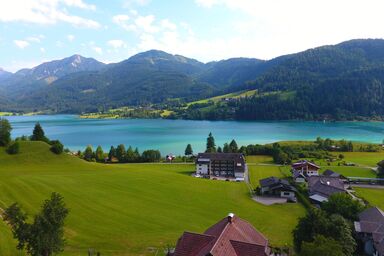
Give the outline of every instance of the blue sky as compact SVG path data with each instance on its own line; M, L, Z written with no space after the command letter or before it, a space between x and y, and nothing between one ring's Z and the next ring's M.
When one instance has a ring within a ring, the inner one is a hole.
M16 71L21 68L36 66L42 62L66 57L76 53L88 57L92 57L107 63L121 61L139 52L153 49L157 49L194 58L205 62L233 57L251 57L268 59L281 55L300 51L322 45L336 43L355 38L384 38L384 16L381 12L384 8L383 0L196 0L110 0L106 1L78 0L0 0L0 67L10 71Z

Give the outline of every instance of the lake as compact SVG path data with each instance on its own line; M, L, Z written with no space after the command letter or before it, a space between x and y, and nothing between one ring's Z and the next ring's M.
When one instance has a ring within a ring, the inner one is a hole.
M191 144L195 153L204 150L207 136L211 131L216 140L216 144L221 146L226 142L235 139L239 145L262 144L285 140L313 140L317 137L379 143L384 139L384 122L329 122L273 121L264 122L216 121L165 120L161 119L81 119L75 115L48 115L44 116L15 116L5 117L10 121L13 128L12 136L30 135L36 122L40 122L47 136L51 139L59 139L65 146L72 150L82 150L88 145L96 146L101 145L106 152L113 145L124 144L128 146L138 147L140 151L147 149L159 149L163 155L170 153L182 155L187 144Z

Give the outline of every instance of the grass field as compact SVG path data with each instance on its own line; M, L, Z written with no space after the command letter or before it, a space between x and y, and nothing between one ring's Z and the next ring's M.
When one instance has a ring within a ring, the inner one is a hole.
M304 208L299 204L293 204L266 206L257 203L250 199L247 186L243 183L205 180L191 177L189 173L194 169L193 165L179 164L126 164L106 165L86 162L65 154L58 156L50 153L46 144L37 142L21 142L21 153L14 156L6 155L0 147L0 207L4 208L14 202L19 202L30 215L37 212L42 202L54 191L61 193L70 209L70 213L65 226L65 233L67 244L63 255L85 255L88 248L95 248L105 255L155 255L156 248L163 248L167 245L174 245L184 230L201 232L231 212L236 214L252 223L255 227L269 238L272 245L292 244L291 232L297 222L297 218L305 214ZM15 243L6 225L0 221L0 255L18 255L14 248ZM161 250L158 255L162 255Z
M372 169L368 168L359 167L353 166L325 166L321 168L321 170L322 172L326 170L326 169L330 169L345 176L346 177L361 177L372 178L376 178L377 174Z
M258 186L259 186L259 180L265 178L272 176L279 177L283 177L282 173L280 171L278 166L270 166L256 165L258 166L253 165L249 165L248 167L249 173L250 182L251 184L254 189Z
M263 155L256 155L252 156L246 156L246 162L249 164L273 164L273 158L271 156Z
M363 198L368 201L371 205L372 206L376 206L384 210L384 199L383 201L384 195L384 189L378 189L364 188L360 188L354 187L357 196Z
M207 103L211 101L213 102L217 102L223 99L228 98L233 98L235 99L245 97L249 97L255 95L257 92L257 90L251 90L247 91L243 91L221 95L209 98L196 101L187 103L187 106L195 104L198 104Z

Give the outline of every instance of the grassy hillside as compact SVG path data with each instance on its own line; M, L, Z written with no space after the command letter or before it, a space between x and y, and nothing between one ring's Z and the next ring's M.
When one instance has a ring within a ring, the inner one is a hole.
M193 178L189 174L195 167L191 165L159 164L133 164L107 165L85 162L79 159L65 154L58 156L50 153L46 144L37 142L21 142L21 154L13 156L7 155L0 147L0 207L4 208L14 202L19 202L30 215L37 212L42 201L49 197L51 192L56 191L62 194L70 210L65 229L67 244L63 255L85 255L88 248L95 248L105 255L155 255L157 247L161 250L168 244L173 245L184 230L202 232L231 211L249 221L269 238L273 245L292 244L291 232L297 222L297 218L304 215L304 208L298 204L264 206L250 200L246 184L240 183L215 181ZM0 255L17 255L12 238L7 226L0 222Z

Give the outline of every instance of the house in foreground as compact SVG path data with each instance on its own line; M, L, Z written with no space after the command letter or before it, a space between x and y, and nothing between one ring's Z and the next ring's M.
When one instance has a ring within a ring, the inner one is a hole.
M377 207L373 207L366 210L359 214L359 221L354 222L355 231L358 235L359 239L364 243L364 252L368 255L380 256L384 256L384 212Z
M345 185L343 181L339 177L321 176L311 176L307 178L308 183L308 187L309 197L313 203L317 204L321 204L323 202L328 201L328 199L332 194L339 193L346 193Z
M246 164L244 155L240 153L199 153L196 160L196 174L203 176L212 177L221 177L237 179L244 179L244 174L247 167Z
M169 255L175 256L233 256L266 256L270 255L270 249L268 245L268 240L249 223L233 214L230 214L209 228L202 234L188 232L184 232L177 242L175 251Z
M287 180L278 178L276 177L267 177L269 178L262 179L259 181L261 194L264 195L277 196L285 198L295 198L295 194L296 190Z
M314 176L318 176L320 167L313 163L306 160L301 160L291 165L292 170L292 174L294 181L298 183L302 183L306 181L308 177Z

